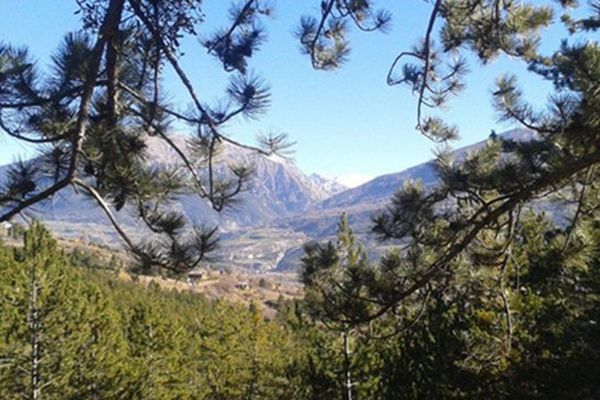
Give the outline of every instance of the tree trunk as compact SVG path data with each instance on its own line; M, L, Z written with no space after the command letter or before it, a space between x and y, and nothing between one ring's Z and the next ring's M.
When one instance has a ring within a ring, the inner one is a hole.
M345 379L346 397L345 395L346 400L352 400L352 385L351 368L351 364L349 344L348 338L349 333L347 330L343 332L344 350L344 359Z
M41 350L40 337L41 323L38 305L39 289L39 285L37 273L37 266L32 266L31 280L30 315L31 349L32 350L30 376L31 382L31 392L30 396L31 400L41 400L41 385L40 368Z

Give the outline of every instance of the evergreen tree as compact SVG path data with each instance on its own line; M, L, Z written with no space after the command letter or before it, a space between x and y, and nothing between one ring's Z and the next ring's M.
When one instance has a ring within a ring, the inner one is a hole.
M74 359L73 371L70 375L69 382L64 388L62 397L72 399L90 399L125 398L127 383L127 365L129 361L127 357L127 342L122 330L123 322L113 303L106 293L92 283L84 285L80 294L81 303L79 309L78 320L80 340L68 349Z
M597 40L600 3L592 1L589 9L579 2L571 1L435 0L431 2L431 12L422 41L411 50L402 52L393 61L387 78L390 85L408 85L417 96L417 130L437 142L447 142L457 136L458 129L432 113L462 89L467 68L467 58L474 57L486 64L503 55L524 63L532 74L554 87L546 108L538 111L524 99L515 77L505 76L498 79L492 98L501 120L513 122L525 128L520 138L506 139L492 133L485 149L460 160L453 160L446 149L440 151L434 166L441 182L433 190L425 190L419 184L408 183L394 196L388 209L375 218L374 232L382 239L408 243L401 257L387 260L387 265L372 265L362 281L365 288L364 304L337 312L348 320L369 321L395 312L398 306L414 303L427 286L454 272L461 259L474 257L491 265L502 265L514 247L514 234L522 207L540 199L547 200L559 196L564 204L580 209L585 208L586 194L599 178L597 165L600 161L600 125L598 88L600 84L600 49ZM347 1L330 0L322 2L319 18L306 17L302 19L299 34L302 45L315 67L323 69L338 68L348 56L350 24L367 31L385 28L390 19L389 13L373 11L375 1ZM560 24L569 31L560 47L545 54L540 46L543 29ZM569 231L575 232L581 229L579 211L573 211ZM371 307L367 316L364 311Z
M354 315L368 315L370 309L361 309L368 304L360 300L365 294L365 287L362 282L367 277L362 274L369 271L367 267L368 261L366 252L362 245L357 244L353 233L349 226L348 219L344 213L338 225L337 240L335 246L331 241L324 245L317 243L310 243L305 246L305 256L302 260L304 268L302 277L306 290L305 301L310 312L329 329L340 332L342 340L339 353L342 358L341 367L343 374L344 399L352 400L354 383L352 377L353 364L352 349L352 336L358 325L354 319Z
M163 308L155 295L136 300L130 305L125 315L127 319L124 326L127 340L129 347L128 360L132 373L131 381L127 385L127 397L133 399L175 399L185 397L187 382L182 380L183 375L181 371L186 367L183 363L181 343L181 338L183 326L177 323L175 316L170 314L168 309Z
M45 229L36 224L26 232L24 248L0 248L0 398L99 399L247 399L302 398L307 390L302 386L303 356L307 350L299 339L300 331L279 321L275 322L266 321L258 304L250 307L219 301L213 303L195 294L166 291L156 286L145 288L138 283L122 281L104 268L83 270L69 263L70 258L57 248L56 243Z
M550 399L571 398L591 399L600 396L599 373L600 358L596 350L599 344L600 328L597 323L600 309L598 255L598 214L589 220L589 215L583 217L584 227L575 238L556 226L544 216L528 216L518 236L521 245L519 251L515 253L510 277L511 285L511 299L514 330L512 363L509 367L507 389L511 396L527 399L544 398ZM599 204L596 196L588 205Z
M72 265L44 228L37 224L26 232L24 248L0 247L0 398L95 399L280 399L326 399L347 397L346 372L351 370L352 398L403 399L540 399L596 399L600 394L598 349L600 305L598 291L600 283L597 185L587 191L586 207L581 210L582 229L573 232L542 215L526 211L513 235L516 245L505 263L490 269L482 252L479 258L463 258L443 280L433 280L416 301L364 326L334 314L328 298L341 299L337 291L357 290L353 276L370 265L344 219L340 222L340 234L337 243L310 246L313 250L306 258L307 301L279 301L276 319L265 321L259 305L248 306L220 301L211 302L193 293L180 293L123 281L103 269L86 271ZM349 364L344 356L342 333L351 326ZM394 264L402 253L390 253L382 262Z
M269 103L268 89L262 80L248 73L248 61L264 40L264 33L259 21L271 11L259 0L251 0L231 9L229 26L210 35L204 34L202 44L209 54L217 58L232 80L226 91L226 107L211 106L201 99L179 62L183 37L198 38L203 15L201 1L95 0L76 1L83 26L78 32L68 33L53 57L51 71L41 72L27 49L0 44L0 129L12 137L39 147L41 155L34 160L17 163L10 168L7 179L0 188L0 221L6 221L31 206L48 200L69 187L89 197L104 213L133 255L147 268L160 267L179 273L194 268L215 245L216 228L199 226L188 227L184 216L170 208L174 198L184 192L197 194L200 201L209 203L219 212L230 203L237 194L246 189L251 170L249 165L231 166L225 175L215 173L216 153L221 144L226 143L268 154L285 147L285 135L263 137L259 148L236 142L222 131L221 126L238 116L257 117ZM170 67L187 91L194 107L187 111L177 111L166 99L161 77ZM182 167L156 167L148 160L147 141L150 136L156 137L179 156ZM135 243L120 225L118 212L125 209L133 213L147 229L150 239ZM195 134L189 138L186 148L177 144L169 134L169 127L175 120L191 125Z
M15 250L15 255L1 266L0 288L2 304L1 344L3 367L0 371L2 397L11 398L17 394L33 399L50 398L105 398L115 396L119 393L119 348L118 325L104 305L105 301L95 289L86 286L77 273L66 264L66 260L47 231L40 224L36 224L26 232L23 249Z
M212 314L202 316L198 318L194 327L196 338L194 352L197 362L193 365L201 379L196 379L201 389L208 388L207 398L222 399L242 399L248 393L248 385L252 373L251 356L254 351L253 344L248 339L253 335L247 312L239 306L230 305L221 300L216 302Z
M250 349L250 374L244 399L295 398L297 389L292 386L297 383L294 378L287 375L288 365L292 364L298 356L297 351L292 343L293 337L290 332L283 330L280 325L265 320L262 307L256 303L252 303L249 308L250 325L251 331L248 345Z

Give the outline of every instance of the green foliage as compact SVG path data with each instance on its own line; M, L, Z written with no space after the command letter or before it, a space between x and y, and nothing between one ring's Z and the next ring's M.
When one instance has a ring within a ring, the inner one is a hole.
M531 72L555 88L546 108L538 111L527 102L512 75L499 78L492 97L500 118L528 128L513 138L500 138L493 131L485 148L455 161L442 149L434 165L441 184L430 190L409 182L395 195L389 208L375 218L374 231L384 240L394 239L403 246L375 263L355 240L345 218L341 220L337 243L307 244L303 279L308 291L303 304L281 304L276 322L264 321L258 307L206 302L197 296L141 288L92 271L74 270L48 233L37 223L25 233L23 249L0 249L0 398L40 398L213 399L290 398L323 399L347 397L394 399L551 399L600 397L600 296L599 176L600 150L600 48L597 42L600 4L595 0L583 14L577 1L434 0L422 43L394 58L387 77L390 85L406 84L417 96L417 129L432 140L445 142L458 136L457 128L424 110L439 108L463 88L469 54L485 64L504 54L524 62ZM203 46L233 75L223 107L209 107L198 96L178 61L182 35L197 35L196 28L203 20L201 1L79 0L83 30L66 36L52 60L53 70L43 75L27 50L0 43L0 128L12 137L44 147L38 160L14 164L0 190L0 220L5 220L73 185L83 190L105 213L143 268L165 268L177 273L194 268L215 245L216 228L188 227L182 215L169 209L172 200L181 193L193 191L219 212L246 188L250 166L232 166L224 178L213 175L213 159L221 142L241 145L222 133L220 127L236 116L257 117L269 103L268 89L261 80L248 74L248 61L265 38L259 19L271 12L261 1L247 1L231 9L231 26L204 39ZM384 30L391 19L387 11L373 11L374 0L322 0L319 18L303 17L298 36L315 69L336 69L348 58L350 24L366 31ZM194 108L185 112L174 111L162 92L161 75L169 65L189 93ZM185 168L154 167L147 159L146 137L155 136L179 155ZM127 206L157 239L136 243L126 236L114 214ZM540 49L540 31L561 22L569 33L559 48L545 55ZM172 119L188 122L195 131L188 156L167 134ZM558 197L562 220L550 221L525 211ZM282 148L284 135L261 139L266 154ZM73 255L71 262L85 264L90 261Z
M356 398L401 399L441 398L446 399L594 399L600 394L599 324L600 310L600 238L596 219L588 221L586 230L567 239L567 233L542 216L528 212L514 234L518 244L504 267L493 269L466 259L456 266L456 273L434 282L413 303L365 326L337 319L321 310L323 297L311 293L313 284L333 284L329 275L353 277L348 271L369 265L345 221L341 221L338 241L333 245L336 263L318 267L318 257L305 259L314 268L307 287L307 302L278 300L275 320L265 321L260 305L243 306L222 301L210 302L198 295L147 288L119 280L103 270L86 270L72 266L45 229L38 224L25 232L24 248L0 248L0 397L8 399L35 393L43 398L188 399L326 399L346 397L347 371L351 371L352 393ZM349 340L349 352L344 351L344 334ZM344 290L353 288L348 278Z
M3 262L0 281L2 320L1 327L3 340L0 345L3 367L0 371L2 398L11 398L17 392L35 399L43 393L50 398L79 398L92 395L106 398L116 396L120 389L117 383L121 373L118 360L122 353L118 350L124 343L119 333L119 319L97 288L86 283L78 272L67 265L66 260L47 231L37 224L25 233L24 246Z
M144 288L134 283L123 282L101 269L86 270L73 266L42 225L36 224L25 233L24 248L0 248L0 398L32 397L70 399L95 398L110 399L274 399L284 396L295 398L296 385L302 351L293 330L281 324L265 321L259 305L248 307L219 301L212 304L198 295L165 291L156 287Z
M341 331L352 327L355 319L361 320L371 312L369 303L362 300L368 295L363 281L370 279L368 275L372 270L368 267L367 253L363 246L358 244L349 226L347 216L343 215L339 223L336 243L329 242L323 245L315 242L305 245L305 256L302 260L304 268L302 278L307 290L305 295L308 308L315 317L327 324L338 322L342 321L342 325L336 328Z
M523 207L536 207L538 201L550 202L559 199L563 217L570 219L567 237L582 234L581 218L590 207L590 193L597 193L598 167L600 160L600 96L600 49L597 38L599 4L594 0L588 9L582 2L570 1L435 0L430 2L431 12L422 40L412 49L403 51L392 61L387 79L390 85L407 85L417 97L417 130L434 141L446 142L457 137L458 129L439 117L428 113L444 106L452 95L458 94L464 86L468 60L474 58L486 64L503 55L523 62L534 77L548 82L552 90L545 108L537 109L526 100L514 76L500 76L491 97L500 119L525 128L513 131L512 137L500 137L493 130L484 149L454 158L446 147L440 150L433 166L440 180L436 187L425 190L419 183L408 182L395 194L389 207L375 216L373 232L381 239L402 243L402 250L364 267L351 286L357 289L354 301L361 304L347 305L346 277L340 276L318 289L336 309L321 307L329 314L346 321L365 322L395 314L398 307L404 310L421 301L422 293L444 281L447 275L456 274L464 262L506 270L511 252L515 252L515 232ZM365 21L375 21L372 31L389 22L389 16L376 18L373 12L376 1L345 1L322 1L319 18L304 17L301 21L300 40L314 67L326 69L339 67L348 54L350 25L365 31ZM336 263L334 247L306 247L307 257L312 258L325 270ZM569 29L558 48L541 47L543 30L550 27L561 29ZM564 263L577 262L577 254L566 253L573 258ZM306 270L310 275L316 266L308 264Z
M36 147L39 152L38 158L13 164L0 186L0 221L7 221L32 205L47 201L68 186L75 186L101 209L130 252L145 269L160 268L179 273L191 270L215 247L216 227L190 226L182 213L171 208L174 199L183 193L196 194L200 202L207 202L217 211L221 211L235 200L235 196L246 189L252 170L250 165L238 165L216 171L217 152L224 142L268 155L285 147L285 134L261 139L258 147L242 144L228 137L222 130L223 125L238 117L257 118L269 105L269 88L261 79L249 73L249 61L266 38L260 20L272 12L261 0L251 0L230 9L230 25L213 33L199 31L204 21L203 3L198 0L151 1L147 0L77 0L76 4L83 24L78 31L66 34L53 56L49 70L42 70L27 49L0 42L0 129L2 133ZM224 94L226 98L213 105L200 98L179 61L183 37L192 37L221 62L230 82ZM185 88L194 108L180 113L168 102L162 76L169 67ZM145 240L133 241L120 226L120 210L131 211L146 230ZM178 157L179 165L157 165L150 160L148 148L151 141L161 143ZM192 127L185 144L177 143L170 134L170 126L176 120Z
M400 399L512 399L592 399L600 396L600 358L597 353L600 335L599 316L600 242L597 213L586 214L577 233L558 227L544 216L530 211L524 214L514 232L514 246L502 263L489 266L483 250L475 257L462 259L453 266L453 273L431 281L419 295L368 325L355 325L352 358L353 386L357 398ZM343 376L334 373L343 368L340 341L333 336L324 340L326 334L317 323L305 338L317 348L318 362L308 364L314 383L323 382L329 390L343 398ZM332 301L329 305L314 301L311 292L334 293L334 300L344 296L333 292L348 282L338 277L328 281L307 281L308 316L301 317L309 321L308 315L335 315L331 304L352 311L354 307L346 303ZM314 258L307 252L306 275L316 270L314 262L337 259L339 250L334 247L328 258ZM400 255L391 254L378 265L364 264L363 269L383 270L386 262L396 264ZM328 351L323 343L337 344L339 350ZM347 323L344 312L337 315L337 323ZM489 238L486 248L490 249L496 239ZM347 230L342 222L340 226L342 238ZM586 203L594 210L597 199ZM329 369L319 370L314 366L330 365ZM320 267L331 268L331 262ZM320 246L326 252L329 246Z

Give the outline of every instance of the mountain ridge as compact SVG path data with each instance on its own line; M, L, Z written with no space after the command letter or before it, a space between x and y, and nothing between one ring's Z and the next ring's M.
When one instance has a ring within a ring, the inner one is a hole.
M354 230L363 240L372 242L370 235L373 214L383 209L393 194L407 181L420 181L427 189L439 182L431 160L396 173L382 175L354 188L346 188L334 180L330 180L318 174L307 175L301 171L291 159L275 156L267 157L245 149L236 148L226 145L219 158L217 170L224 169L230 163L249 163L254 166L254 173L249 190L239 196L239 204L219 214L198 197L189 195L183 196L173 205L194 223L218 224L223 237L222 245L212 259L215 263L228 264L258 270L273 269L280 270L293 269L301 255L301 247L307 240L322 240L334 236L341 213L347 213ZM61 236L72 237L86 231L90 240L113 244L118 239L102 213L93 203L83 200L69 189L42 211L42 219ZM178 165L179 161L174 151L165 143L156 138L149 138L148 151L154 163ZM456 149L450 155L458 160L485 145L488 139ZM531 140L532 133L521 128L500 134L504 139ZM126 228L135 231L136 221L131 215L118 215ZM185 148L185 137L173 135L173 139L180 148ZM6 171L6 167L0 167L0 178Z

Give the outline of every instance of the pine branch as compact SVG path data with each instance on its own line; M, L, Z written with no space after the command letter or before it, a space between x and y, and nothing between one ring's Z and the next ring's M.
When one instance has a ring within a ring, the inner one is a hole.
M0 221L6 221L8 220L26 208L50 197L71 183L76 173L79 157L82 152L90 106L100 67L102 56L106 43L117 31L120 21L124 0L111 0L107 12L91 55L90 66L84 85L79 108L74 135L71 141L71 155L68 170L66 176L58 182L47 188L41 192L23 201L8 211L0 215Z
M472 219L466 226L465 232L457 236L441 255L431 262L414 282L407 288L399 290L393 294L393 298L384 306L365 320L374 320L388 313L391 309L426 285L438 276L445 273L448 267L468 246L472 244L479 233L498 220L501 216L505 215L540 192L545 190L557 183L570 178L576 174L581 172L600 162L600 150L596 149L594 151L574 160L570 160L559 167L541 176L526 186L510 195L503 203L492 210L479 210L474 214L482 217L478 219Z

